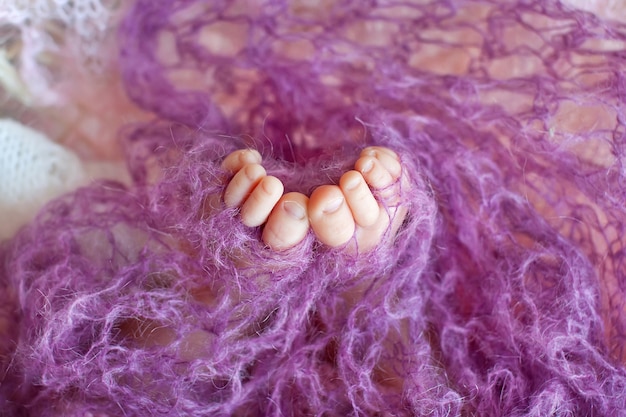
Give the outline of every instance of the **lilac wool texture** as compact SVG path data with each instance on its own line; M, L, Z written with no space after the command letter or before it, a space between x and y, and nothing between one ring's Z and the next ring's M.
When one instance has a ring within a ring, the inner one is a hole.
M100 182L50 203L32 224L1 247L2 323L13 337L2 343L0 415L15 416L339 416L626 416L624 299L625 172L626 26L553 1L320 1L263 1L137 0L120 30L121 69L130 98L155 114L155 121L123 131L133 185ZM332 183L353 164L362 147L372 144L391 147L400 155L410 185L399 193L410 214L392 244L358 256L318 244L312 234L289 252L272 252L262 245L259 229L242 226L235 210L224 208L219 197L229 176L219 165L229 151L250 146L262 152L267 171L284 181L286 190L308 193L318 185Z

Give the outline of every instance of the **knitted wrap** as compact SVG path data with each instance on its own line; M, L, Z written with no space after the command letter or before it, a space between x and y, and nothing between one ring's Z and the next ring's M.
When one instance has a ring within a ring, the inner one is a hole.
M102 181L51 202L28 227L1 247L0 282L8 287L5 317L20 316L15 343L5 346L4 381L0 388L0 408L8 416L97 416L626 416L623 237L626 220L624 177L626 26L557 1L441 1L261 0L251 1L137 0L120 27L120 68L128 95L155 120L126 128L122 133L132 185ZM228 179L219 162L232 150L248 146L261 151L267 171L284 181L286 191L311 192L317 185L333 183L352 166L361 148L372 144L389 147L399 153L410 184L399 193L410 214L391 245L358 255L320 245L311 234L290 251L272 253L260 241L260 229L243 227L235 209L225 209L219 197Z

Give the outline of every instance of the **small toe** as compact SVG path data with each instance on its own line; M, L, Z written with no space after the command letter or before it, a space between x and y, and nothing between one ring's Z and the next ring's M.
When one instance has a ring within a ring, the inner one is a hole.
M259 152L253 149L243 149L232 152L228 155L223 161L221 165L222 168L232 173L236 173L242 168L247 165L254 164L261 164L262 158Z
M390 236L395 236L406 216L407 208L402 202L401 195L405 186L409 186L406 174L403 169L399 156L393 150L383 147L373 146L364 149L361 153L359 158L355 164L355 170L361 173L363 179L375 197L377 210L367 209L367 223L362 224L357 221L357 227L355 233L355 246L349 249L362 253L369 252L381 244L388 231ZM365 203L349 205L357 207L353 212L356 220L359 216L358 209L366 213Z
M334 247L342 246L350 240L354 234L355 228L354 218L343 194L341 190L338 186L330 185L323 185L314 190L310 197L308 210L311 226L316 236L320 242L329 246Z
M300 193L292 192L282 196L271 213L264 228L262 238L264 243L274 250L279 251L290 249L302 241L305 237L309 228L309 223L307 209L309 198Z
M378 204L362 175L357 171L352 170L343 174L339 182L340 187L346 199L347 203L350 208L356 224L362 227L368 227L374 224L378 220L380 208Z
M361 173L368 185L373 189L380 190L390 186L394 182L394 178L391 174L376 157L370 156L363 156L358 159L355 164L355 170Z
M284 187L282 183L278 178L271 176L265 176L258 184L243 204L241 208L241 216L243 224L249 227L254 227L259 226L266 222L271 212L283 193Z
M402 184L406 184L406 175L404 175L400 159L397 154L388 148L378 147L370 147L363 150L360 157L355 164L355 170L361 172L366 182L375 193L376 196L383 205L389 207L399 205L399 194Z
M250 164L243 167L231 180L224 193L224 202L227 207L236 207L241 205L257 186L261 180L265 177L266 173L265 169L260 164Z
M402 170L401 162L399 156L395 152L388 148L376 146L372 146L364 149L361 153L360 157L370 156L376 158L389 173L395 179L399 178L401 174Z

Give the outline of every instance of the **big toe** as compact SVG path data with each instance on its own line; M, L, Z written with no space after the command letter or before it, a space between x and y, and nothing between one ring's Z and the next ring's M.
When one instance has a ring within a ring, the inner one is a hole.
M263 230L262 238L264 243L274 250L279 251L290 249L300 243L305 237L309 228L309 223L307 207L309 199L303 194L294 192L290 192L282 196L278 202L274 207Z

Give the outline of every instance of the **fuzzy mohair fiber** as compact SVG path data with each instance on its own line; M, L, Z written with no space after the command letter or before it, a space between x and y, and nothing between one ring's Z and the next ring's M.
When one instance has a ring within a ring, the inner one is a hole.
M254 1L136 0L120 29L120 69L129 98L154 116L153 122L128 127L121 133L133 184L100 182L49 203L30 226L0 247L0 324L8 336L1 340L0 416L525 416L626 416L624 235L626 223L626 78L626 26L555 1L258 0ZM271 252L260 241L260 229L243 227L235 209L225 209L219 199L229 176L219 168L222 158L232 150L251 146L263 153L266 169L284 181L286 190L310 193L316 186L334 182L351 166L362 148L375 143L398 151L411 184L399 193L410 214L391 245L357 255L319 245L312 234L289 252Z

